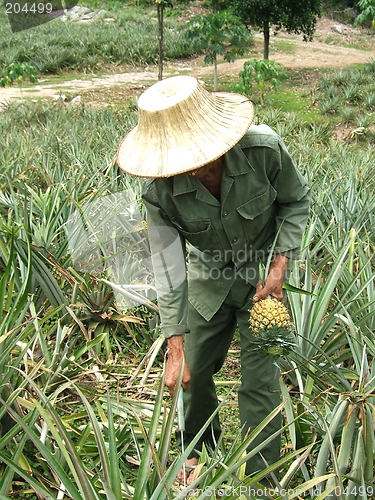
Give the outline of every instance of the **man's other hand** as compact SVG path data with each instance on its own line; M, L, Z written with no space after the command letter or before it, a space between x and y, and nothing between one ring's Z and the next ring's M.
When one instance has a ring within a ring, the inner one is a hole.
M182 364L183 364L182 389L187 390L190 385L190 370L185 359L183 337L178 335L168 338L167 343L168 348L165 378L165 384L167 387L171 396L172 397L176 389L176 385Z

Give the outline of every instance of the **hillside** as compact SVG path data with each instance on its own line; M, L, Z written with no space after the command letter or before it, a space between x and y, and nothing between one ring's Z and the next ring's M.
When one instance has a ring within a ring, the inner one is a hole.
M350 25L340 24L333 20L324 17L318 20L316 33L313 42L302 42L302 37L285 33L272 34L270 48L270 58L288 68L297 71L301 77L307 80L318 77L321 70L341 69L354 64L365 63L375 59L375 43L374 32L364 28L354 28ZM62 76L46 78L42 78L37 85L27 86L21 89L15 86L10 88L0 88L0 103L15 99L52 97L60 94L84 97L87 103L91 102L97 105L118 101L130 94L139 94L145 87L157 80L157 67L137 68L132 67L119 70L112 74L91 75L84 74L66 75L66 82ZM212 74L212 67L204 65L202 57L165 64L164 77L180 74L189 74L209 81ZM222 62L219 67L219 78L236 78L245 60L250 58L262 58L262 34L257 32L254 36L255 43L246 59L240 59L232 63Z

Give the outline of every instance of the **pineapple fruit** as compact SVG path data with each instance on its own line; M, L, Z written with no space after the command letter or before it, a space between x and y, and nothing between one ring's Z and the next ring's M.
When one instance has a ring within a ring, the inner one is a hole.
M260 350L265 353L277 356L287 354L295 345L292 322L288 311L284 304L270 296L255 303L250 311L249 326L255 338L253 342L255 350Z

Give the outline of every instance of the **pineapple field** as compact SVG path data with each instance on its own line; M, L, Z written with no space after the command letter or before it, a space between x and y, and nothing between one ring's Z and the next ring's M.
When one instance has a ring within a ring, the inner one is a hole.
M174 480L190 450L178 451L174 439L179 403L177 394L171 399L163 385L164 338L160 335L144 209L140 201L141 180L122 175L115 162L116 148L125 134L137 124L137 97L152 81L144 77L145 70L154 75L157 31L154 11L113 2L110 23L102 12L90 29L85 24L52 28L55 21L37 29L40 37L32 39L31 29L7 41L5 21L0 15L1 54L0 71L17 59L37 69L39 82L31 84L26 76L12 84L21 95L1 102L0 124L0 499L153 500L176 499L254 499L261 479L279 470L278 487L268 493L274 500L311 499L370 500L375 498L375 299L374 276L375 234L375 60L368 56L374 41L372 32L359 31L364 60L308 69L287 64L291 41L280 34L272 46L279 64L271 59L268 65L218 64L220 91L240 90L256 103L256 123L266 123L280 134L311 187L313 199L310 217L304 236L300 261L295 262L286 289L289 310L269 304L274 342L268 346L262 322L263 310L254 310L253 323L261 348L271 349L281 369L280 406L242 441L235 396L240 383L239 342L236 334L223 370L215 376L224 433L213 454L203 451L195 481L185 489ZM212 89L212 72L188 44L181 43L185 26L182 7L167 19L166 77L182 67ZM278 412L283 415L281 459L250 478L243 473L247 447ZM125 84L85 89L69 86L70 80L131 70L142 75ZM32 93L44 78L59 84L65 99ZM128 40L119 40L115 26L128 26L133 49L129 60ZM261 43L256 34L245 60L257 59ZM333 35L326 45L343 47ZM272 69L274 79L266 79Z

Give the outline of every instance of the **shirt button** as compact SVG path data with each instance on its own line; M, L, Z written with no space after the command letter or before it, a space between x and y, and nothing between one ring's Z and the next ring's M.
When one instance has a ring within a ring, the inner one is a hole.
M226 211L223 212L223 217L226 218L229 216L229 213Z
M235 243L238 241L238 238L236 237L232 239L232 242Z

